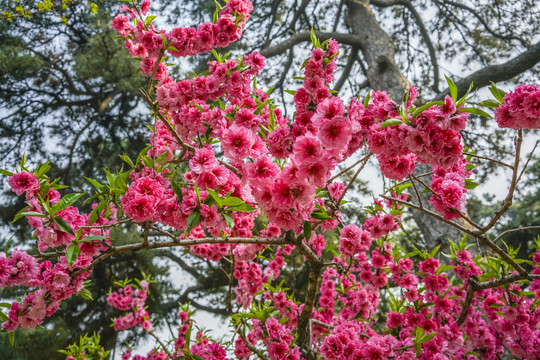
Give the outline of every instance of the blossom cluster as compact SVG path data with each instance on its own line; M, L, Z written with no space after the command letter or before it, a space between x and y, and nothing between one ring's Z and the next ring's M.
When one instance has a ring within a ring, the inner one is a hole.
M295 112L289 121L274 104L269 94L256 87L256 77L264 67L265 58L256 51L233 60L215 53L206 74L178 81L168 75L163 56L193 56L237 41L253 8L249 0L231 0L216 12L215 21L192 28L178 27L169 32L158 29L146 15L151 3L146 0L137 8L124 7L113 23L132 56L140 59L142 73L149 76L156 95L156 121L150 135L150 150L142 153L129 171L108 176L109 187L95 182L101 201L86 215L73 206L79 195L61 196L57 186L40 170L31 172L21 164L21 171L10 176L8 183L17 195L25 195L28 206L18 216L25 216L34 230L38 253L35 257L18 248L0 258L0 288L23 285L33 289L20 301L12 302L4 330L36 327L59 308L61 301L83 291L84 283L103 253L115 250L109 238L110 228L123 222L134 222L146 229L143 247L153 243L147 239L149 228L173 238L172 246L188 246L185 252L212 262L225 261L230 265L230 298L235 297L238 313L232 316L236 333L234 356L244 360L263 347L269 359L299 360L307 356L296 341L299 323L309 316L312 348L326 359L496 359L508 352L521 359L540 358L540 311L536 311L540 281L534 280L528 289L535 292L526 296L520 283L478 290L467 300L472 281L494 279L464 246L452 251L450 265L442 265L431 253L405 254L391 242L392 233L400 229L408 195L396 183L386 201L375 199L363 224L348 224L340 209L349 186L331 177L335 168L364 148L366 161L374 153L383 176L399 182L412 174L419 162L433 166L430 204L448 221L465 213L467 180L472 173L464 155L460 131L467 125L468 113L462 102L450 96L421 108L415 106L419 91L411 87L403 104L399 105L384 91L375 91L362 101L355 97L348 104L330 91L340 48L335 40L317 42L303 65L302 85L294 94ZM501 127L539 128L539 87L521 84L494 113ZM149 282L142 281L139 288L127 285L107 296L108 304L127 313L113 321L117 332L139 325L149 332L154 330L145 306ZM189 312L182 311L173 357L199 357L206 360L227 358L225 347L199 331L191 340L193 321ZM317 296L301 304L289 290L277 285L290 261L300 258L316 263L319 272L315 282ZM146 357L135 355L133 359L168 360L167 351L151 350ZM382 298L392 311L384 314L379 311ZM133 358L130 349L121 358ZM532 260L539 264L539 253Z
M149 288L149 283L144 280L140 282L140 287L133 290L132 286L127 285L123 288L109 294L106 300L109 305L123 311L129 310L130 312L114 320L114 329L117 331L126 330L138 325L139 325L148 332L152 332L154 330L148 313L145 309L145 304Z
M495 119L499 127L503 128L520 129L536 129L540 128L540 86L531 84L527 85L519 84L514 91L505 94L504 99L504 103L499 106L495 111Z

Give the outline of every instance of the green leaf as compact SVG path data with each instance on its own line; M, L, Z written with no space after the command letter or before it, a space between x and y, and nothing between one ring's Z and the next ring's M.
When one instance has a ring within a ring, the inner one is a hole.
M502 104L504 103L504 97L506 94L504 91L496 87L496 85L492 82L490 83L492 84L489 88L489 89L496 99Z
M49 169L50 171L51 166L50 165L50 161L47 161L47 162L39 167L35 174L37 178L41 178Z
M157 17L155 16L148 16L145 20L145 25L148 25L153 22L153 20Z
M439 275L443 272L456 268L456 266L448 265L444 265L444 264L439 266L436 272L437 275Z
M479 184L475 182L471 179L465 179L465 188L467 189L471 189L471 190L477 187L478 185Z
M0 321L1 319L3 323L4 322L9 321L9 320L8 316L4 314L4 313L0 311Z
M13 177L13 173L9 171L2 169L0 169L0 174L11 177L12 175Z
M500 103L497 101L492 99L489 99L482 101L478 104L483 107L487 107L496 108L500 106Z
M428 342L429 341L434 338L437 334L437 332L432 332L434 333L431 333L427 335L422 338L422 343Z
M457 101L457 87L453 81L445 75L446 80L450 91L450 93L454 103L458 102Z
M104 240L110 238L107 236L102 236L92 235L94 236L89 236L82 238L84 239L79 240L79 242L88 242L98 240Z
M187 223L187 230L186 230L188 234L193 230L193 228L197 226L197 225L200 221L201 216L199 212L198 211L194 211L188 218Z
M15 337L15 332L10 332L9 335L9 341L12 348L14 347L15 342L14 335Z
M14 222L21 218L21 217L28 216L42 217L47 218L48 216L48 215L41 213L33 211L25 211L17 213L12 222Z
M413 114L411 118L411 120L414 120L420 113L429 108L436 105L443 105L443 101L432 101L434 102L430 102L416 109Z
M71 244L66 250L65 255L67 261L68 261L69 266L70 268L77 259L80 252L80 249L78 244Z
M469 108L465 107L467 108L461 108L457 109L457 112L466 112L489 118L492 118L492 116L484 111L476 108Z
M365 108L367 109L368 107L371 95L371 91L370 93L369 90L365 98L363 103L364 107Z
M91 293L87 288L83 288L82 290L77 293L77 295L78 295L84 298L84 299L93 301L94 300Z
M229 215L225 214L223 214L223 216L227 223L230 230L231 228L231 231L234 227L234 221Z
M86 177L84 178L89 182L95 187L96 187L98 191L102 191L101 190L103 186L104 185L102 185L97 181L93 179Z
M283 91L289 94L294 96L295 95L297 91L295 90L285 90Z
M304 235L306 242L310 242L309 241L311 237L311 235L312 229L311 222L310 222L306 220L303 225Z
M216 203L220 208L223 207L222 198L220 198L218 193L214 190L210 189L207 187L207 190L210 195L214 200Z
M440 244L434 248L430 254L430 257L435 257L435 256L439 250L441 246L441 244Z
M127 154L123 153L124 154L119 155L120 158L127 163L133 168L135 167L134 163L133 162L129 157Z
M320 47L320 43L316 36L315 32L313 28L312 26L310 34L311 41L312 43L315 48L319 48Z
M19 164L22 169L26 163L27 159L26 155L24 152L21 160Z
M241 205L245 203L244 200L240 199L241 198L231 196L231 197L224 198L222 202L223 206L237 206Z
M319 211L315 211L311 214L311 218L313 218L319 220L325 220L334 219L334 218L325 213Z
M53 219L54 223L56 223L60 229L61 231L75 235L69 224L64 220L61 218L57 217Z
M177 196L180 202L182 201L183 197L181 188L177 182L173 179L170 179L173 190Z
M463 97L456 103L456 108L459 108L461 105L467 101L469 101L474 95L474 94L469 97L470 92L473 90L474 86L474 82L471 82L471 83L467 91Z
M11 304L9 303L0 303L0 307L4 307L9 309L11 308Z
M242 212L251 212L256 209L251 205L246 203L236 206L228 207L227 210Z
M73 194L68 194L63 197L54 207L53 205L53 211L52 215L56 214L57 212L65 209L75 203L78 199L84 195L83 193L71 193Z
M389 119L385 121L384 121L380 127L379 128L379 129L387 127L392 126L398 125L403 123L403 121L399 119Z

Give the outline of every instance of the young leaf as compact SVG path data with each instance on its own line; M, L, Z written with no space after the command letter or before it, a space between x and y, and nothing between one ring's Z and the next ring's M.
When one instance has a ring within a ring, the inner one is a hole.
M9 171L2 169L0 169L0 174L11 177L12 175L13 177L13 173Z
M227 223L230 230L231 228L231 231L234 227L234 221L229 215L225 214L223 214L223 216Z
M56 223L60 229L61 231L75 235L69 224L64 220L61 218L57 217L53 219L54 223Z
M304 235L306 242L309 242L311 235L312 229L311 222L307 221L304 221L303 229L304 231Z
M15 331L14 333L13 331L9 333L9 341L12 348L14 347L15 339L14 341Z
M413 120L422 112L428 108L437 105L443 105L443 102L441 101L434 101L429 103L428 103L416 109L413 114L411 118L411 120Z
M496 87L496 85L492 82L490 83L492 84L489 88L489 89L496 99L502 104L504 103L504 97L506 93L502 90Z
M87 288L84 288L76 294L82 297L86 300L90 300L92 301L94 300L91 293Z
M201 216L199 212L198 211L194 211L188 218L187 223L187 233L189 234L192 230L200 221Z
M64 196L53 208L53 214L50 215L53 215L57 213L57 212L65 209L75 203L78 199L84 195L83 193L72 193Z
M369 90L365 98L363 103L364 107L365 108L367 109L368 107L371 95L371 91L370 93Z
M49 217L45 214L33 211L24 211L22 212L17 213L12 222L14 222L21 218L21 217L26 216L45 217Z
M471 179L465 179L465 188L471 190L477 187L478 185L479 184L475 182Z
M457 112L466 112L489 118L492 118L492 116L482 110L475 108L471 108L465 107L467 108L461 108L457 109Z
M389 119L385 121L379 127L379 129L387 127L392 126L398 125L403 123L403 121L399 119Z
M447 81L450 92L452 98L454 103L458 102L457 101L457 87L453 81L445 75L446 81Z
M245 202L241 199L237 197L231 197L228 197L222 200L222 205L225 206L229 206L233 207L234 206L238 206L244 204Z
M481 101L479 104L480 106L485 107L489 107L496 108L500 106L500 104L498 101L491 99L486 99L488 100Z
M80 252L80 249L78 244L71 244L66 250L65 255L67 261L68 261L69 266L70 268L77 259Z

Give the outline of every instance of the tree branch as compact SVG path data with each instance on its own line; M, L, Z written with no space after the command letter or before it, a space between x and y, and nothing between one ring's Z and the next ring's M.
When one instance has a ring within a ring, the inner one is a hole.
M524 52L512 59L502 64L496 65L490 65L479 70L456 82L456 84L458 91L458 96L465 94L472 82L475 88L481 88L490 84L491 80L495 83L508 80L518 75L531 68L540 62L540 42L538 42ZM436 96L434 100L442 100L446 94L450 93L449 89L445 89Z
M310 32L301 32L293 35L288 39L276 45L261 50L260 53L267 58L282 54L294 46L302 42L307 42L311 41ZM334 39L340 43L359 47L362 43L362 39L358 36L350 34L345 34L334 32L322 32L316 31L315 34L321 40Z

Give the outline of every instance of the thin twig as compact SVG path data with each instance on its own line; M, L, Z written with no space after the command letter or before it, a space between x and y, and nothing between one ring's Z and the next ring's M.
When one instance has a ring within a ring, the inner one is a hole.
M256 348L247 338L242 329L238 329L237 332L239 334L247 348L253 353L257 355L260 359L266 360L270 360L267 356ZM242 323L245 324L245 319L242 319Z
M490 161L498 164L512 169L513 167L513 166L497 160L487 157L477 155L472 153L464 152L463 151L463 155L465 155L481 159Z
M425 208L422 208L415 204L388 196L381 195L382 198L402 204L421 211L434 217L444 222L453 226L459 230L472 236L476 237L480 240L499 255L504 261L510 265L521 274L526 274L526 270L520 265L509 255L502 249L484 235L479 233L478 231L472 231L457 223L444 219L443 216Z
M360 168L356 171L348 185L343 192L337 202L338 207L347 192L352 186L357 177L364 168L367 163L369 159L369 157L373 154L369 154L363 158L364 161Z
M483 235L493 227L504 213L509 209L512 204L513 196L518 179L518 174L520 158L521 147L522 141L522 129L518 129L518 137L515 144L516 150L515 158L511 183L507 196L502 203L500 207L487 225L477 232L477 235Z
M149 334L157 341L168 356L171 359L173 359L173 356L160 339L152 332L148 332L148 334Z
M175 138L178 144L183 148L192 152L196 151L195 147L186 143L183 141L167 119L164 118L148 93L144 90L140 88L139 92L142 96L142 97L156 115L163 123L169 131ZM237 175L241 176L236 168L228 163L224 161L219 159L218 162Z
M413 174L409 175L409 178L414 189L419 203L419 206L423 208L423 205L421 197L415 184L411 176Z
M533 230L538 230L540 229L540 225L536 225L538 226L530 226L518 228L507 230L502 233L496 237L493 241L495 243L502 238L507 235L518 232Z
M337 174L328 180L327 183L328 184L333 183L331 182L342 175L352 169L359 164L364 161L372 155L371 153L370 153L359 160L352 165L341 171Z

